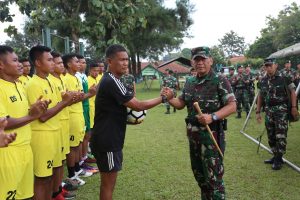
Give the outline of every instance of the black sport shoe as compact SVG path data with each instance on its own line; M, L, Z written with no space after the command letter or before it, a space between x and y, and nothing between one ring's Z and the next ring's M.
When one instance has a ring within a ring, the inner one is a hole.
M274 162L274 157L270 158L272 159L264 160L265 165L266 164L273 164Z
M272 168L274 170L280 170L282 167L282 163L280 159L281 158L275 158L273 163Z

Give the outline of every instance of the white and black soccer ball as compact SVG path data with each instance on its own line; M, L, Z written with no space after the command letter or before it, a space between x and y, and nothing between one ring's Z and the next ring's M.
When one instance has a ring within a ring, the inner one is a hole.
M139 111L135 111L129 108L127 108L127 123L130 124L138 124L142 123L146 116L147 110Z

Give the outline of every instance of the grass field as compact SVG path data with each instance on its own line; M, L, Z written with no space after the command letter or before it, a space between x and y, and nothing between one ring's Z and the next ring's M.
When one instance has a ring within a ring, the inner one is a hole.
M181 110L176 112L176 114L164 115L165 108L162 104L148 111L146 119L142 124L134 126L127 126L126 140L125 140L123 169L119 174L114 195L114 200L187 200L200 199L199 189L193 176L190 168L190 164L187 139L185 133L185 127L184 118L186 115L186 109ZM270 165L263 164L263 160L272 157L267 151L261 149L257 155L257 145L238 132L241 130L245 120L245 113L242 119L235 119L233 115L228 118L228 130L226 136L225 167L225 176L226 198L232 200L300 200L300 174L286 165L279 171L273 171ZM287 152L285 156L288 160L300 166L300 122L296 122L289 128ZM84 200L97 200L99 193L99 175L95 175L89 178L86 178L87 184L81 187L77 193L77 199ZM143 83L138 86L137 95L139 99L146 99L156 97L159 93L159 87L156 81L149 92L142 89ZM262 133L264 128L263 124L259 125L256 122L253 115L245 131L250 135L256 138ZM266 132L263 137L262 143L268 146L266 140Z

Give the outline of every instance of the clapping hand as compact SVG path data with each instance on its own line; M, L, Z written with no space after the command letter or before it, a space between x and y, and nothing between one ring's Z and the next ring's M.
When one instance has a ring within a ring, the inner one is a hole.
M11 142L15 141L17 134L15 133L10 133L8 134L4 133L4 128L6 127L7 123L7 122L6 118L2 117L4 118L0 118L0 147L7 147Z

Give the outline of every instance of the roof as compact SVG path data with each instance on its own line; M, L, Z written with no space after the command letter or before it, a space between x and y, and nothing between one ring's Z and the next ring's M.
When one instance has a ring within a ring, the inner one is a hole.
M165 63L162 61L157 62L152 63L146 62L142 62L141 64L141 68L142 70L148 66L150 67L150 66L165 74L166 73L166 69L170 69L175 73L183 74L187 74L190 73L190 69L187 67L179 63L175 62L170 63L162 67L158 68L162 63Z
M234 57L233 57L229 59L231 64L233 64L242 63L246 61L248 59L244 56L236 56Z

